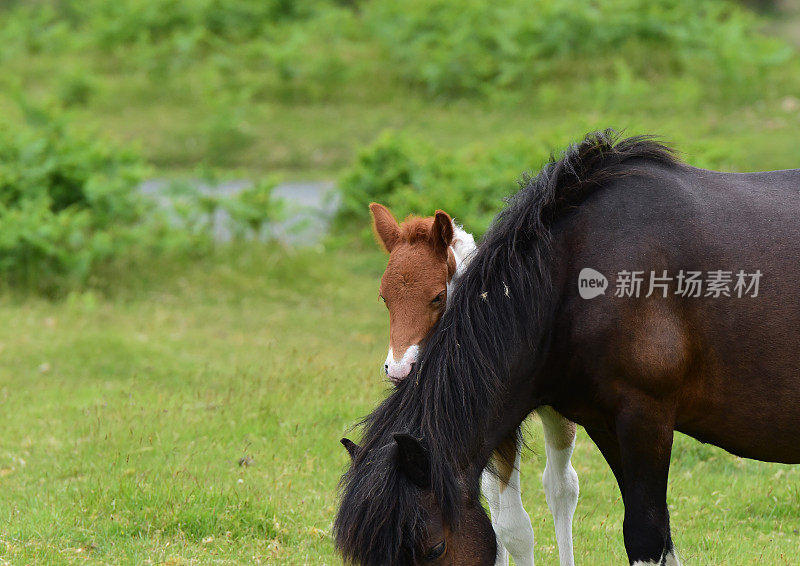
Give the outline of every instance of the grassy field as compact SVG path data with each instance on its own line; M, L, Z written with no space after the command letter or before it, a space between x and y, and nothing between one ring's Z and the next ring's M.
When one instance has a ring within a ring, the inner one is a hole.
M387 317L375 291L385 258L373 251L288 252L273 248L253 248L236 252L226 250L199 262L164 262L117 275L125 281L105 294L77 293L60 302L5 297L0 302L0 478L0 563L187 564L337 564L329 533L336 505L336 484L348 461L338 439L387 392L377 370L384 354ZM680 436L674 450L669 497L675 541L686 564L791 564L800 561L800 468L744 461ZM582 487L575 523L575 551L578 564L623 563L622 503L610 472L596 448L581 431L574 459ZM552 524L539 479L545 463L540 426L531 421L527 437L534 451L524 454L522 470L524 501L535 525L537 564L558 564Z
M728 105L677 102L670 94L612 83L599 92L591 85L580 88L578 93L562 93L560 84L549 102L520 95L497 101L464 100L452 102L430 101L410 91L366 104L359 100L304 104L269 101L253 101L222 109L168 99L134 100L113 97L101 105L71 110L71 119L115 141L134 144L162 175L191 171L200 163L224 170L228 176L247 177L274 172L287 179L336 178L344 167L349 166L360 147L373 141L385 129L396 129L445 149L457 149L480 142L489 146L518 135L545 140L556 149L587 132L610 127L634 133L646 132L663 136L691 156L711 153L711 163L718 168L736 171L779 168L788 161L800 162L800 150L794 140L800 121L800 103L789 88L785 92L765 85L763 98L753 103ZM239 112L227 127L218 130L206 124L216 112ZM0 97L0 110L11 115L15 108ZM43 65L42 74L49 72L50 66L34 60L33 65Z
M473 0L436 16L446 2L411 1L408 14L439 35L430 58L414 55L412 37L395 36L392 0L308 3L320 14L250 17L250 10L299 8L305 3L132 0L14 0L0 4L0 138L22 123L36 124L46 110L93 138L134 144L156 177L179 177L212 171L224 178L336 179L352 165L360 150L388 128L440 150L491 149L525 137L555 150L593 130L614 127L632 134L655 133L674 143L692 165L735 171L800 167L800 58L796 48L752 40L761 28L797 43L794 6L754 21L726 11L713 18L691 0L513 3L519 9L544 9L557 34L516 25L540 22L492 7L493 20L480 17L487 3ZM84 285L59 289L52 301L0 281L0 506L0 564L338 564L330 536L339 478L349 461L339 441L388 392L379 368L386 351L388 319L376 292L385 257L351 236L362 227L353 225L336 234L336 245L300 251L245 243L207 253L204 247L109 272L104 264ZM686 565L800 564L800 468L746 461L678 435L673 455L669 498L675 542ZM621 499L610 470L582 430L573 461L583 486L573 529L577 564L624 564ZM545 463L540 425L530 422L522 467L523 499L535 526L537 564L558 564L553 528L540 480ZM480 89L462 92L449 81L472 72ZM477 58L503 72L482 76L478 65L458 66ZM13 189L18 180L14 172L0 176L0 190ZM513 61L524 72L506 85L504 75ZM442 74L434 85L419 78L432 69ZM61 165L67 173L82 163L68 158ZM0 223L3 238L14 224ZM61 175L49 176L58 189Z

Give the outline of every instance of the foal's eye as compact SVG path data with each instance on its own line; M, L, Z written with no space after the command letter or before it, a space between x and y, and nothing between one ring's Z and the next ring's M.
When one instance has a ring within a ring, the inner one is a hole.
M386 299L383 295L379 295L380 299L385 303L386 303Z
M431 301L431 305L437 306L442 303L445 297L446 293L446 291L444 291L439 294Z
M433 561L438 559L442 557L445 553L446 549L446 541L443 541L429 549L425 556L425 560L429 561Z

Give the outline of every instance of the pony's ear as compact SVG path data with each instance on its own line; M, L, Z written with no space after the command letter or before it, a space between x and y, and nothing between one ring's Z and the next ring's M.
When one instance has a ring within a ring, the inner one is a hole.
M351 460L355 460L361 450L359 446L349 439L347 438L342 438L340 441L342 445L346 448L351 458Z
M405 433L395 433L393 437L397 445L398 451L398 464L401 470L414 484L423 489L430 486L430 462L428 452L422 444L421 441L410 435Z
M390 211L383 205L373 202L369 206L373 219L373 228L380 244L384 247L387 252L391 253L392 249L396 246L400 238L400 229L396 220Z
M451 217L445 212L437 209L432 227L431 237L436 252L446 259L448 249L451 245L453 240L453 226Z

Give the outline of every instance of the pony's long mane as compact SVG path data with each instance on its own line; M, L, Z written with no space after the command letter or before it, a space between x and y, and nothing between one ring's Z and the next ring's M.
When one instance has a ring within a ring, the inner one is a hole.
M452 305L431 334L416 373L402 382L362 423L364 431L360 452L341 482L342 499L334 527L337 547L346 560L369 565L414 562L424 527L418 489L397 469L393 432L407 432L423 440L430 453L431 488L447 525L458 524L464 493L459 481L466 466L487 449L483 444L488 420L499 412L511 366L520 351L537 352L556 304L550 276L552 227L566 213L611 180L636 172L629 162L637 159L673 165L677 161L672 150L648 137L640 136L621 140L613 130L589 134L582 142L569 147L559 159L552 157L535 178L523 177L520 189L497 216L453 292ZM477 482L469 490L478 490Z

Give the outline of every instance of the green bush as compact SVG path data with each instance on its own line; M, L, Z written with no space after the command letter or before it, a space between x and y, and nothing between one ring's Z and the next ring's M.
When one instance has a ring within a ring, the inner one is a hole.
M224 229L229 233L230 238L235 240L270 239L269 231L265 230L271 224L279 222L285 218L285 202L274 196L273 191L277 183L274 179L266 178L257 181L250 186L232 194L216 194L204 189L198 190L197 182L178 181L171 184L165 194L169 200L166 210L168 216L172 217L171 226L186 238L185 244L190 244L191 248L182 245L172 246L193 252L205 252L213 242L214 233L217 228ZM204 184L214 186L219 184L219 180L212 175L204 178ZM217 214L218 210L227 214L227 219L223 221L224 226L217 226L218 219ZM175 242L179 242L179 235L175 234L170 237Z
M273 190L276 185L274 180L265 179L258 182L223 201L221 206L231 217L239 237L259 237L265 225L284 219L284 202L274 197Z
M496 213L503 207L503 199L518 189L514 181L527 172L537 171L550 155L545 141L540 139L512 138L490 148L478 143L458 151L443 151L399 133L390 131L384 133L371 145L361 151L355 163L340 179L341 204L335 224L341 229L358 225L363 234L368 234L370 225L369 203L375 201L388 206L400 220L409 214L432 215L437 208L445 210L476 235L483 233Z
M0 276L6 284L29 286L48 291L65 282L84 283L98 261L122 254L137 240L136 229L143 219L147 207L136 191L144 170L142 159L129 150L116 148L87 134L78 133L58 118L40 113L34 116L38 123L21 127L10 124L0 124Z
M129 149L119 147L69 126L64 115L27 109L28 124L0 123L0 284L51 294L90 283L90 279L104 265L131 259L142 260L164 253L174 256L203 254L209 252L214 236L214 215L218 209L224 210L230 219L225 225L235 239L268 238L265 226L282 219L283 203L273 196L274 180L261 180L234 195L215 195L199 189L195 184L182 184L180 188L154 198L144 196L138 189L148 169L138 154ZM218 179L208 178L207 182L214 184Z
M238 41L260 37L272 24L310 17L321 6L330 2L311 1L299 2L292 0L118 0L114 2L103 0L58 0L44 3L54 7L55 14L60 20L67 21L73 29L87 31L88 40L105 49L142 44L155 44L165 42L177 43L194 35L206 42L216 39L231 41Z
M604 0L598 3L579 0L513 0L497 3L474 0L455 2L447 0L375 0L367 5L367 19L406 81L420 85L432 94L451 96L480 93L485 94L497 89L529 87L563 76L582 79L611 74L616 60L622 60L639 75L654 79L664 76L695 76L704 83L728 85L759 76L765 68L788 57L790 50L780 41L768 39L758 33L757 19L741 8L724 0Z
M547 89L554 83L590 83L597 79L612 79L626 73L645 85L678 78L677 89L699 89L698 98L751 98L759 94L759 81L790 56L792 50L782 41L761 35L759 18L729 0L608 0L512 0L494 3L481 0L374 0L357 3L329 0L297 2L290 0L44 0L33 6L22 4L0 9L0 40L9 59L21 53L82 54L99 72L140 71L157 80L160 98L172 89L184 94L193 74L223 90L283 101L328 100L356 90L362 97L375 92L392 92L397 85L417 87L434 96L448 98ZM63 89L66 102L81 104L89 96L89 86L67 76Z

